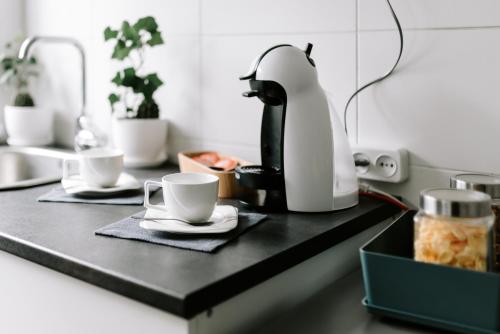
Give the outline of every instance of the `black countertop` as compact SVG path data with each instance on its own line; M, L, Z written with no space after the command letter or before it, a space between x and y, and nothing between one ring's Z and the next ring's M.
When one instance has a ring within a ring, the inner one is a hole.
M95 230L141 210L140 206L123 206L57 203L37 203L36 198L53 188L55 184L19 190L0 192L0 249L93 284L183 317L188 318L237 294L321 252L396 213L399 209L373 199L361 198L358 207L333 213L303 214L293 213L271 214L268 219L213 254L192 251L134 241L103 237L94 235ZM156 177L178 170L174 165L152 170L131 170L139 178Z

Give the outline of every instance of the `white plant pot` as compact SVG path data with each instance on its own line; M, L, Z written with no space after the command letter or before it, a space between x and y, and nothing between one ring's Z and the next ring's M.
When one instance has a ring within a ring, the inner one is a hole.
M167 136L168 128L168 121L163 119L117 119L113 118L112 127L112 134L115 147L121 149L124 153L124 164L128 167L150 167L160 165L167 160L168 156Z
M44 146L52 143L53 139L53 114L51 110L38 107L20 107L7 105L4 109L5 115L5 126L8 137L6 142L10 145L19 146Z
M0 108L0 144L6 143L7 135L5 128L5 121L4 112L4 108Z

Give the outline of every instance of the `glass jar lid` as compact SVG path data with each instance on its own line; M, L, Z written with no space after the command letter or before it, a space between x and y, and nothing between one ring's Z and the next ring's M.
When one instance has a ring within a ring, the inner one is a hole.
M494 199L500 198L500 176L495 175L491 174L459 174L450 178L450 187L458 189L470 189L475 190L489 194Z
M487 194L472 190L467 190L443 188L436 188L424 190L420 193L420 209L430 215L437 215L453 217L475 218L488 216L492 214L491 207L491 197Z

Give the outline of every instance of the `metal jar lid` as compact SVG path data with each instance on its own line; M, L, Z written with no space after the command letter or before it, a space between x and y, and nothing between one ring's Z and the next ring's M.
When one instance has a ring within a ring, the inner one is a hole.
M500 198L500 176L489 174L459 174L450 178L450 187L458 189L470 189L486 193L490 195L494 199Z
M492 214L491 207L491 197L487 194L472 190L464 190L444 188L437 188L424 190L420 194L420 209L430 215L437 215L453 217L475 218L488 216Z

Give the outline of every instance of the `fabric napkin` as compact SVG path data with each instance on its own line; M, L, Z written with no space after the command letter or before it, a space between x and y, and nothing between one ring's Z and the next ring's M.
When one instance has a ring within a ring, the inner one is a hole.
M245 232L251 227L256 225L264 220L267 216L262 214L252 213L240 213L238 215L238 224L236 228L226 233L216 234L177 234L148 230L141 228L139 224L141 220L129 217L101 228L94 232L97 235L142 241L150 243L192 250L212 253L229 242ZM145 211L139 213L132 216L136 217L144 217Z
M56 187L47 193L37 198L38 202L56 202L77 203L100 204L123 205L143 205L144 199L144 194L142 190L133 191L114 194L109 197L83 197L67 194L62 187ZM159 189L152 189L152 194Z

